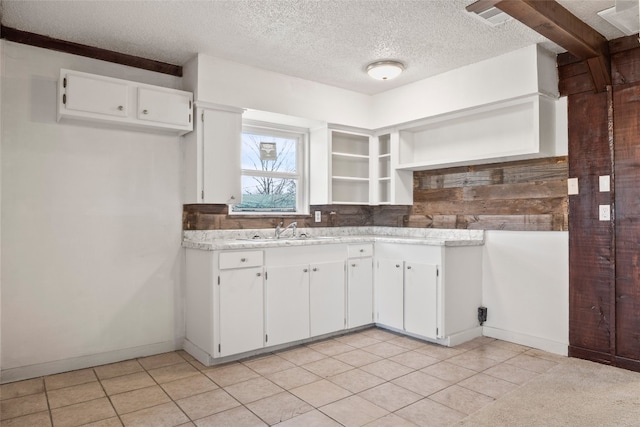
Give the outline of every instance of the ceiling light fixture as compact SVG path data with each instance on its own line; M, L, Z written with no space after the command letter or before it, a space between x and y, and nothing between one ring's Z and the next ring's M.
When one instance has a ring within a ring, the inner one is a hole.
M401 74L405 67L401 62L395 61L378 61L368 65L366 69L368 75L373 78L379 80L390 80L396 77Z

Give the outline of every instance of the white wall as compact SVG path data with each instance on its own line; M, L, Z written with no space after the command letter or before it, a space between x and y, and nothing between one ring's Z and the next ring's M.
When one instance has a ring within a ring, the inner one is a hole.
M557 97L557 75L554 56L534 45L511 52L372 96L366 95L201 54L195 57L184 66L185 89L194 91L196 100L242 108L249 108L367 129L377 129L441 114L531 94L542 93Z
M365 128L371 128L370 117L370 109L371 97L360 93L249 66L200 54L184 65L185 89L194 91L196 100L242 108L248 108L316 120Z
M483 305L488 308L488 317L483 329L485 335L541 349L563 355L567 355L568 339L569 278L568 273L568 232L538 232L486 231L483 255Z
M1 280L2 284L2 382L171 350L181 344L184 327L180 284L182 271L181 228L182 152L180 137L121 130L114 127L96 127L86 124L56 123L56 85L60 67L171 87L179 87L179 78L3 41L1 178L2 214Z
M460 110L526 95L539 93L554 94L548 76L556 73L555 62L549 63L547 53L535 44L506 54L460 68L426 79L375 95L372 104L371 119L376 128L384 127ZM557 78L553 78L556 88L554 96L557 96Z

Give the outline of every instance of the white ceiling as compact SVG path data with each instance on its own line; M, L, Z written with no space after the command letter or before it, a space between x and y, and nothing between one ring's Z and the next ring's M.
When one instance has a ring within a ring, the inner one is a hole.
M475 0L277 0L141 1L119 0L114 1L0 0L3 25L21 30L179 65L183 64L198 52L277 72L369 94L377 93L469 64L537 43L556 53L565 51L515 20L494 28L471 16L464 8ZM558 0L561 4L609 39L623 37L622 33L598 16L596 12L612 7L616 0ZM406 64L406 70L398 79L383 82L370 79L363 71L368 63L385 59L400 60Z

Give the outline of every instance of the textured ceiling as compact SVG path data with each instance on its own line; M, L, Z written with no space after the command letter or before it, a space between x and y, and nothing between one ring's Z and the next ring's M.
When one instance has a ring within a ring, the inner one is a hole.
M514 19L494 28L466 13L465 7L474 0L226 0L204 1L57 1L0 0L3 25L52 37L181 65L198 52L277 72L369 94L377 93L469 64L537 43L555 52L564 51ZM610 40L624 35L598 16L595 12L614 6L615 0L560 0L561 4ZM385 59L395 59L406 63L406 70L398 79L383 82L370 79L363 71L368 63Z

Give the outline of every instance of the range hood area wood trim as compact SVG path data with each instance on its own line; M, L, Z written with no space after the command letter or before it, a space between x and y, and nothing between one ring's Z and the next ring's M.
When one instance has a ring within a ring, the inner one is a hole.
M96 47L71 42L20 30L9 27L1 26L0 31L1 37L6 40L47 49L114 63L174 76L182 77L183 71L181 66L139 57Z

